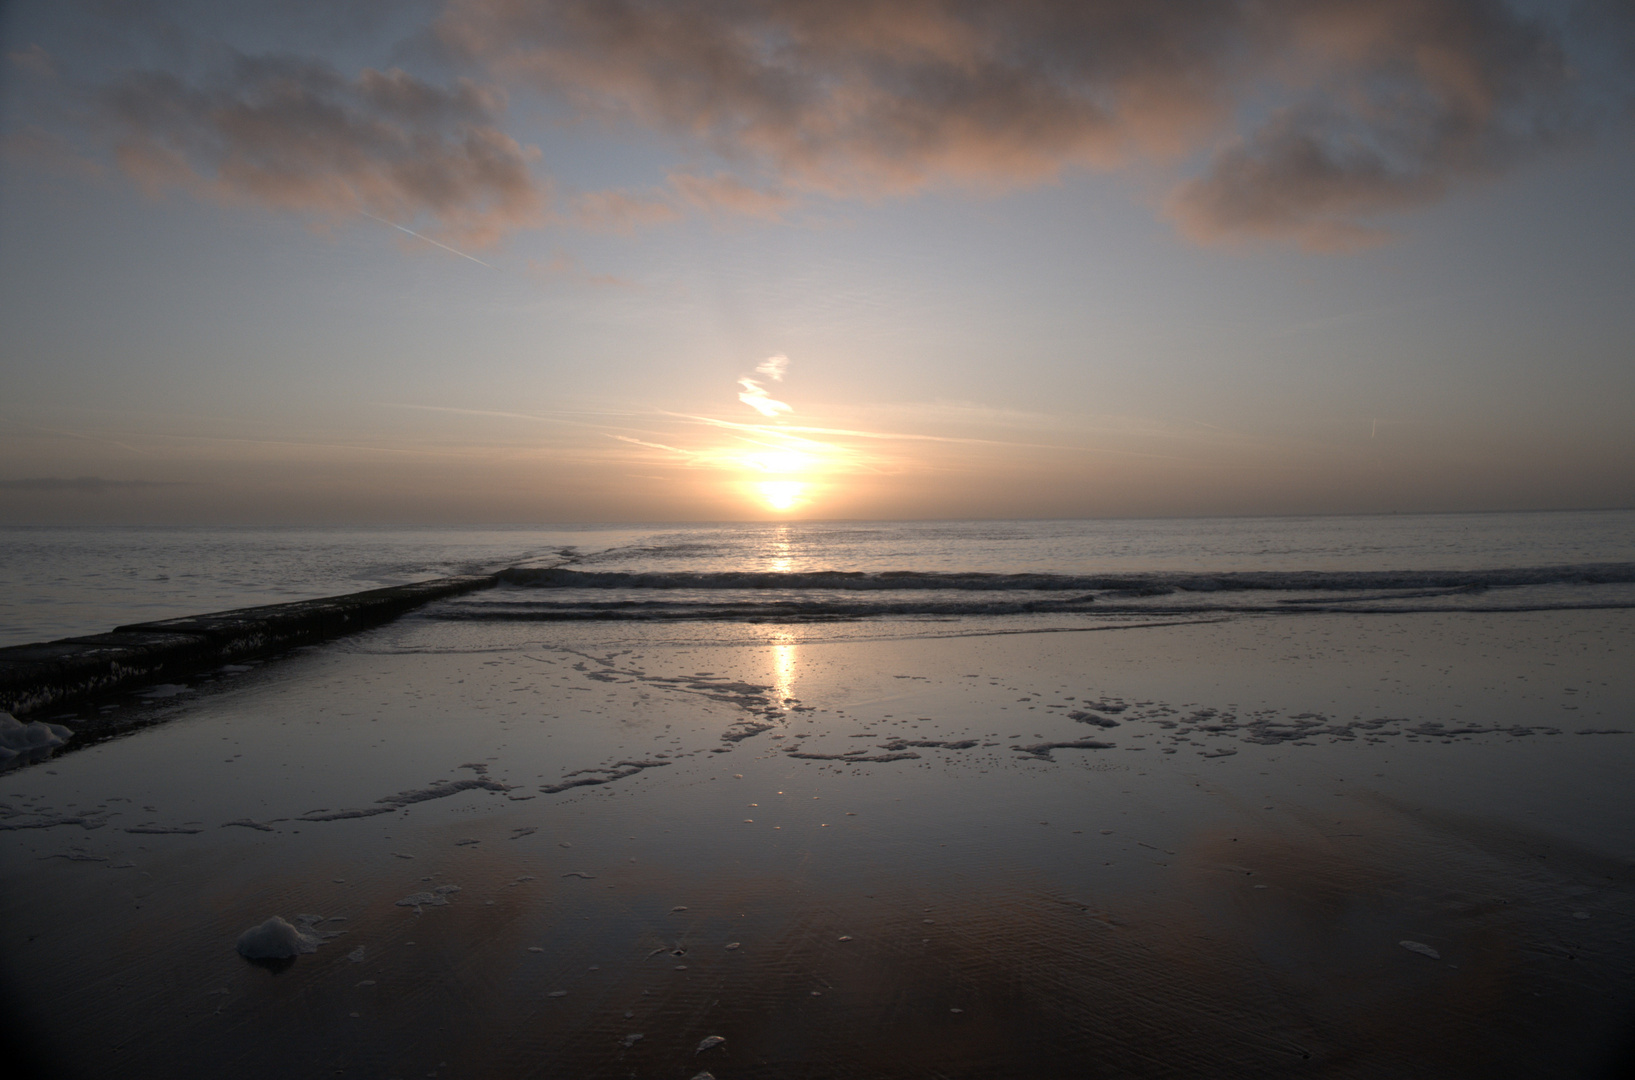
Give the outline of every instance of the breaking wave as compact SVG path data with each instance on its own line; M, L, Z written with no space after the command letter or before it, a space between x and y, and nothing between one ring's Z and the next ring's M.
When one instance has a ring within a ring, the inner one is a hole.
M689 620L802 621L916 616L934 618L1031 614L1077 615L1239 613L1279 614L1357 612L1517 611L1635 607L1635 563L1588 564L1475 570L1167 572L1097 574L819 571L599 572L567 568L515 568L500 573L501 588L437 605L426 613L430 618L511 621L614 620Z
M1480 589L1557 584L1635 584L1635 563L1602 563L1570 566L1468 570L1363 571L1252 571L1197 573L1183 572L1084 574L1019 573L1015 574L904 571L862 572L834 571L779 572L773 571L669 572L596 572L562 568L517 568L501 571L500 579L511 585L539 588L613 589L755 589L1029 591L1107 591L1140 594L1182 592L1326 590L1335 591L1422 589Z

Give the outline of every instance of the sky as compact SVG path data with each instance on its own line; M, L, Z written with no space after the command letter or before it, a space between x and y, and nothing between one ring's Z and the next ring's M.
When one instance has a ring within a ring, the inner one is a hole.
M0 519L13 523L431 523L1156 516L1631 507L1635 493L1635 10L1629 2L1524 3L1477 0L438 0L250 3L14 0L0 7Z

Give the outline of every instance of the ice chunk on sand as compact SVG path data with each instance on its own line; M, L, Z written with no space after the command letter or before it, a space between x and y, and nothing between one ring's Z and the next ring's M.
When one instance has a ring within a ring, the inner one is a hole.
M1438 960L1440 959L1440 953L1432 947L1415 941L1405 940L1399 942L1400 946L1410 951Z
M55 748L65 745L73 733L63 725L35 721L25 724L17 720L8 712L0 711L0 769L10 765L42 760Z
M273 916L261 924L246 931L237 939L237 952L249 960L287 959L302 954L312 954L322 942L319 937L295 926L278 916Z

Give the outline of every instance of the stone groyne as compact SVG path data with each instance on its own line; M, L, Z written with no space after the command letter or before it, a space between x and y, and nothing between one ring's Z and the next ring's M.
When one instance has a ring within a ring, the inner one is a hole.
M471 575L376 589L338 596L127 625L102 634L0 648L0 710L21 717L145 684L174 681L217 665L261 657L380 625L431 601L494 586L494 575Z

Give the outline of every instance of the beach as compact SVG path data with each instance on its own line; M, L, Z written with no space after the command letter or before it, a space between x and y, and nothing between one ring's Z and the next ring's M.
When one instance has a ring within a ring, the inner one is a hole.
M1619 1080L1635 1076L1635 235L1635 3L1500 0L779 2L525 0L264 4L18 0L0 5L0 1080Z
M1192 615L1020 615L791 622L472 619L471 605L524 602L504 588L428 606L385 627L135 697L109 709L133 730L0 779L0 936L9 1014L38 1061L62 1075L851 1077L1074 1076L1611 1076L1626 1062L1635 1011L1635 799L1629 791L1632 622L1627 609ZM276 915L298 928L311 952L256 965L234 952L240 934Z

